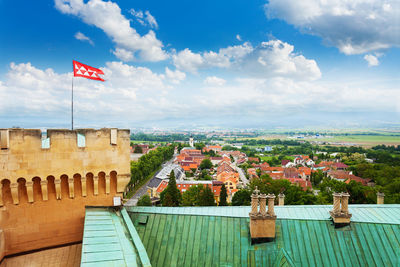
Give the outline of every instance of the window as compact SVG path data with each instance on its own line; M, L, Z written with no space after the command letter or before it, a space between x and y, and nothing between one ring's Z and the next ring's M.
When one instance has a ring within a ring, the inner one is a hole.
M5 130L1 130L0 133L0 145L1 149L8 149L9 147L9 132L6 128Z
M111 129L111 139L110 141L111 145L117 145L117 130L118 129L115 128Z
M86 146L85 141L85 135L80 133L77 133L77 143L78 147L84 147Z
M42 133L41 145L42 149L50 149L50 137L47 137L47 133L45 132Z

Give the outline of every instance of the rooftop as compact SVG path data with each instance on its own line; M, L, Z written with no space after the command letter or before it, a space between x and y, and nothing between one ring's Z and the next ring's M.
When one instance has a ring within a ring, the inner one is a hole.
M125 206L120 213L112 209L104 210L113 218L117 217L118 225L133 228L136 238L124 246L127 250L138 251L137 247L145 248L141 252L145 254L152 266L309 266L398 266L400 257L400 205L349 205L349 210L353 215L351 225L340 228L334 228L328 212L332 209L332 205L298 206L276 206L275 211L278 218L276 222L276 238L271 242L252 245L249 230L249 206L233 207L134 207ZM83 263L87 236L84 235L82 258ZM119 227L115 227L116 237L131 230L117 231ZM137 252L128 255L139 257ZM115 249L121 251L124 256L124 249ZM106 255L102 254L97 259ZM87 231L85 223L85 234Z
M84 231L82 245L81 266L85 267L90 266L151 266L141 241L127 214L124 209L120 212L111 208L87 207L85 216Z

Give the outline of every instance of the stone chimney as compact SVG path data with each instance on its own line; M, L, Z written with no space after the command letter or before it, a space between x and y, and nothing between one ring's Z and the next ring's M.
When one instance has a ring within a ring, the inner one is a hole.
M349 213L348 208L348 204L349 196L351 196L347 193L333 193L333 209L330 213L331 217L333 220L335 227L340 227L345 226L350 224L350 219L352 215Z
M284 202L285 196L283 193L280 193L278 196L279 203L277 204L280 206L284 206Z
M377 204L384 204L384 195L385 197L384 193L378 192L377 195Z
M275 238L275 228L276 216L274 212L274 203L275 195L271 194L266 195L264 194L259 194L260 191L256 188L251 196L251 212L249 213L250 219L250 231L251 239L252 243L260 243L270 241ZM268 200L268 211L267 208L267 198Z

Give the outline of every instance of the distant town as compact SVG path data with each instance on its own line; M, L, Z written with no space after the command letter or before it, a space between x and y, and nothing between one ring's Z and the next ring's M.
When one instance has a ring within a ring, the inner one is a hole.
M396 183L393 177L400 177L400 145L379 145L372 143L365 143L366 137L371 139L371 135L350 134L323 134L313 132L274 134L267 138L256 132L156 132L146 133L140 132L131 134L131 160L138 161L142 155L163 147L174 146L174 152L170 159L165 163L150 177L146 177L146 184L141 183L142 189L137 193L132 187L131 204L141 204L140 198L149 197L148 205L162 205L162 192L167 188L171 172L176 180L176 186L181 195L180 206L202 206L206 204L197 202L195 194L200 194L201 188L210 187L214 200L209 202L213 205L219 205L221 201L221 191L224 191L223 196L228 205L248 205L250 201L250 192L256 187L279 194L286 195L286 204L327 204L332 202L332 192L341 191L351 192L350 203L376 203L376 192L385 192L387 203L399 203L400 196L393 187ZM362 140L358 144L346 140ZM342 142L334 141L343 138Z

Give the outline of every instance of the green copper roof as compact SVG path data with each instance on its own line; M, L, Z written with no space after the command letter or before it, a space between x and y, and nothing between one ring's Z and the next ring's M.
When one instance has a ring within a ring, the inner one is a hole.
M128 211L135 212L141 212L182 215L203 215L212 216L235 217L248 218L251 207L249 206L239 206L217 207L145 207L125 206ZM397 204L383 205L349 205L349 212L352 213L351 222L357 222L383 223L396 224L400 224L400 205ZM318 220L330 220L330 216L329 211L332 210L332 205L306 205L302 206L275 206L275 212L278 218L283 219L295 219Z
M173 214L164 214L158 211L167 212L165 208L151 208L152 212L141 212L145 209L131 207L128 212L147 252L153 266L300 266L400 266L400 224L352 222L350 226L335 229L329 220L287 219L276 219L276 239L271 242L251 246L249 230L249 218L237 216L211 216L207 214L218 209L230 210L226 208L202 208L200 215L179 214L179 209ZM200 213L199 209L192 209ZM309 209L307 213L313 213Z
M139 266L151 266L147 254L137 233L125 210L117 211L112 208L104 208L86 207L84 230L82 246L81 266L130 266L134 267Z

